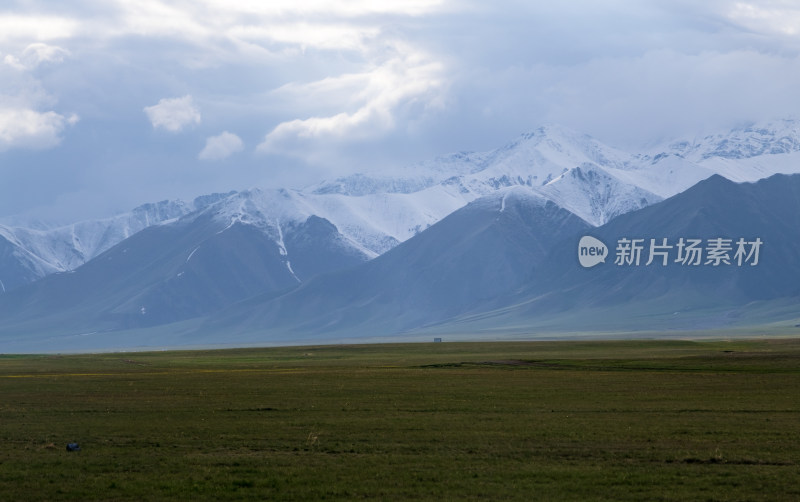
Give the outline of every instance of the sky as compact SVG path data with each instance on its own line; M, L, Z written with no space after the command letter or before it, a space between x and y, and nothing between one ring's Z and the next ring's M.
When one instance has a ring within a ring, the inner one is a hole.
M718 0L573 0L566 2L497 0L269 0L75 0L71 1L5 0L0 8L0 220L12 221L14 215L61 222L108 216L148 202L258 187L298 188L355 172L396 172L405 166L454 151L490 151L543 124L561 124L622 148L639 148L673 138L697 135L762 120L800 116L800 2L793 0L736 1Z

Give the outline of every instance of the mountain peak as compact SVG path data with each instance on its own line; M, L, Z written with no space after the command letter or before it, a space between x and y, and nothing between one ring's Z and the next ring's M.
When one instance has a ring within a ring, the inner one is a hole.
M701 138L685 139L670 142L666 147L660 147L661 152L653 156L672 154L695 161L702 161L714 158L737 160L752 158L759 156L800 152L800 121L792 118L779 119L759 122L751 122L734 128L727 132L708 135Z
M545 123L534 130L534 131L522 134L526 139L539 138L562 139L572 141L591 141L592 137L587 134L577 131L569 127L560 124L552 123Z
M239 192L216 193L198 197L190 202L175 200L145 204L118 216L60 226L13 226L2 232L12 257L25 257L34 279L50 272L72 270L147 226L164 224L180 218L190 221L202 214L213 217L224 229L238 222L256 227L278 242L282 229L316 216L327 221L365 256L376 257L476 199L514 187L547 199L597 226L615 216L673 196L716 173L733 181L754 181L779 172L800 172L800 121L792 118L747 124L720 134L674 141L647 153L625 152L563 125L545 124L496 149L483 152L458 151L388 172L357 173L298 190L264 190L256 188ZM709 182L726 182L716 177Z
M378 193L413 193L429 187L441 181L437 176L423 174L421 169L412 170L410 169L395 176L375 174L355 173L345 177L341 177L315 185L304 190L319 195L336 194L352 196L361 196Z

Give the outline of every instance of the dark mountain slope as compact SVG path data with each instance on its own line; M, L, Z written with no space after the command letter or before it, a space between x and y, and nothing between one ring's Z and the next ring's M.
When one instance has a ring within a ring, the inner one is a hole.
M538 267L553 243L565 237L590 228L588 224L573 214L523 189L518 189L477 200L383 255L358 267L319 277L278 298L256 298L228 309L204 327L204 332L274 333L283 337L286 332L325 336L337 333L395 333L455 316L487 300L514 289L528 281L534 281L541 272Z
M367 258L344 243L333 225L324 220L314 218L286 229L283 244L276 242L273 237L255 226L238 223L225 226L211 216L200 214L172 224L147 228L70 273L55 274L0 297L0 335L15 336L110 331L159 325L206 315L218 309L257 294L272 294L296 287L302 278L362 262Z
M526 324L537 325L544 319L558 317L563 326L548 324L556 330L585 329L601 326L605 329L651 329L653 316L673 315L676 322L659 325L679 329L710 324L695 316L691 324L683 321L686 312L734 309L736 318L745 315L745 306L753 302L782 301L800 296L800 175L776 175L758 182L738 184L716 175L682 193L655 205L619 217L588 233L606 243L610 255L606 262L587 269L578 263L578 235L559 242L543 267L545 271L537 282L528 284L519 292L494 299L473 310L483 326L490 317L498 326ZM643 239L640 265L614 264L620 239ZM702 239L703 254L699 265L692 266L678 262L678 244L681 239ZM730 238L729 265L708 263L709 240ZM736 256L738 239L744 239L748 254L755 239L761 239L757 265L752 265L755 256L739 265ZM667 239L668 264L664 267L658 254L649 266L650 238L660 246ZM580 320L580 326L570 323L570 317ZM470 329L465 318L460 329Z

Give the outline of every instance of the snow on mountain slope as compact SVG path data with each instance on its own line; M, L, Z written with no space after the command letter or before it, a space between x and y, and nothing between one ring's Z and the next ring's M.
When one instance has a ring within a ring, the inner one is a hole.
M53 273L70 271L90 260L125 239L149 226L167 223L191 212L215 202L228 194L215 194L201 197L189 203L178 200L144 204L127 213L104 219L83 221L64 226L32 228L0 226L0 235L15 248L14 254L22 265L31 271L30 280L34 280ZM0 270L0 281L2 281L5 268Z
M621 188L627 182L612 175L603 178L613 178L616 188L602 187L610 194L605 197L594 194L588 197L576 187L568 188L562 176L578 166L594 166L598 169L628 170L635 159L630 155L607 146L594 139L562 127L550 125L523 135L501 148L485 153L456 153L411 166L398 177L358 174L313 186L299 193L313 206L344 233L375 254L381 254L397 243L404 241L467 203L506 187L524 186L574 210L578 216L597 225L617 214L643 206L641 200L651 203L660 200L658 196L636 187ZM635 203L612 200L626 193L635 199ZM614 205L609 210L599 205ZM583 189L595 190L583 183Z
M740 159L735 159L716 157L709 158L698 164L701 167L719 174L735 182L754 182L771 176L775 174L791 174L800 173L800 151L777 154L768 154Z
M800 172L800 121L792 119L780 119L736 128L728 132L697 138L673 141L653 149L649 153L637 156L643 164L657 165L668 159L673 163L683 163L685 167L677 177L664 180L664 186L691 186L698 181L696 178L707 173L719 174L735 182L751 182L768 177L774 174L791 174Z
M403 169L401 173L383 174L374 173L370 174L357 173L349 176L338 178L332 181L324 181L306 188L304 192L317 195L338 194L350 196L361 196L379 193L414 193L444 182L450 178L466 175L484 170L487 165L487 157L492 153L456 152L413 164Z
M292 227L304 222L311 216L317 216L330 221L353 247L371 258L379 255L461 207L474 198L447 186L435 185L425 189L409 193L374 193L358 196L345 195L341 193L309 193L297 190L278 189L272 190L253 189L233 194L200 212L197 216L206 214L229 226L238 222L258 227L276 242L280 241L281 235Z
M605 168L606 173L623 182L635 186L664 198L670 197L685 190L716 173L714 170L690 161L675 154L662 154L627 169Z
M314 186L303 192L315 195L338 195L340 205L369 207L367 219L355 218L354 233L368 229L372 240L382 233L402 241L435 222L440 211L429 209L434 201L443 201L450 212L477 198L509 186L527 186L593 224L600 225L614 217L672 196L717 173L734 181L755 181L774 174L800 172L800 121L780 120L745 127L700 139L673 141L644 153L629 153L608 146L588 136L564 127L549 125L523 135L499 149L482 153L460 152L411 166L398 177L359 174ZM375 196L383 200L419 193L412 212L421 218L419 225L403 216L386 217L389 211L397 210L408 216L394 204L375 205ZM338 226L351 214L346 211L334 223ZM351 201L368 198L356 204Z
M662 200L660 196L630 183L625 182L596 165L585 163L566 172L544 186L535 188L536 192L555 202L561 207L572 212L594 226L598 226L619 215L642 208Z
M139 206L129 213L102 220L90 220L48 230L38 230L16 229L15 234L21 245L60 270L71 270L103 252L122 240L151 225L170 221L191 211L191 206L181 201L164 201L158 203Z
M765 155L783 154L800 151L800 121L792 119L780 119L736 128L728 132L709 135L691 140L681 140L672 142L662 149L698 163L712 158L735 159L745 159Z
M612 148L586 135L555 125L540 127L495 150L478 153L458 152L417 163L395 173L355 174L301 189L253 190L201 197L190 203L171 201L147 204L117 217L52 228L0 226L0 235L6 242L0 267L0 281L9 276L4 270L14 264L16 276L32 280L54 272L74 269L119 242L150 225L166 223L193 213L211 215L228 225L239 222L258 227L280 246L286 232L314 216L329 221L341 235L342 243L370 258L378 256L477 198L517 185L545 197L594 225L600 225L621 214L637 209L681 192L716 173L735 181L754 181L778 173L800 173L800 121L777 120L704 137L672 141L643 152L631 153Z
M581 134L561 126L550 125L522 135L516 140L499 149L492 152L487 156L487 168L482 178L488 180L505 176L513 179L529 176L541 185L548 183L567 168L582 164L591 163L603 167L625 168L632 160L632 155L607 146L585 134Z
M303 191L321 195L334 193L351 196L362 196L379 193L413 193L439 185L455 186L463 192L472 192L471 199L491 193L499 188L514 185L543 186L573 167L589 163L603 167L622 169L629 167L635 159L632 155L607 146L592 138L560 126L550 125L522 135L510 143L498 149L483 153L470 153L460 152L410 166L397 176L357 174L312 186Z
M0 273L0 294L45 276L59 271L50 264L23 246L12 231L4 227L0 227Z
M367 250L369 255L374 256L380 255L395 245L408 239L476 198L475 194L461 191L458 187L446 184L439 184L411 193L375 193L356 197L334 194L323 196L316 194L300 194L307 204L331 221L342 233Z

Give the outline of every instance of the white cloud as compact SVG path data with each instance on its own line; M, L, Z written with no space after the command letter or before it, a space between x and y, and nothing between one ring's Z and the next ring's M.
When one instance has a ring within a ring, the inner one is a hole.
M158 104L143 108L154 128L162 128L172 132L179 132L185 127L194 124L199 124L201 121L201 116L199 111L194 104L191 95L187 95L179 98L166 98L159 100Z
M746 2L735 2L728 15L730 19L750 29L764 33L775 33L792 36L800 35L800 8L795 1L777 0L770 0L757 2L752 1Z
M205 0L169 4L159 0L139 0L135 2L118 0L110 2L112 15L105 18L105 23L94 22L90 37L101 40L118 39L132 34L150 38L160 37L185 42L201 50L197 57L183 60L178 63L194 68L221 65L239 58L246 60L255 53L268 60L285 49L274 45L287 44L304 49L309 48L367 51L365 41L380 32L387 17L419 17L443 9L444 0L397 0L376 2L371 0L303 0L247 1Z
M796 90L800 82L800 7L796 0L626 0L555 2L452 0L177 0L107 0L59 3L15 1L0 10L0 149L51 147L67 139L82 147L39 152L41 163L62 174L66 164L77 173L67 178L93 186L87 191L119 200L120 190L145 194L172 179L181 188L193 183L210 191L277 182L280 171L290 187L299 185L292 177L334 176L358 170L405 164L457 149L488 150L543 122L558 122L611 142L645 142L736 121L800 113ZM130 129L144 115L157 130L187 133L183 139L155 150ZM197 170L197 160L233 158L250 168L228 172L221 169ZM0 182L0 208L30 204L16 188ZM236 154L257 145L272 165L287 168L263 170L264 157ZM34 176L0 157L1 168L38 183ZM220 132L226 129L256 141L241 146ZM80 112L83 127L70 129L72 110ZM145 163L151 176L138 176Z
M380 28L373 26L359 26L350 24L334 23L316 23L301 22L276 25L236 25L227 32L231 38L247 41L266 42L270 41L297 45L301 47L313 47L321 49L332 50L342 49L347 50L367 50L367 40L377 37L380 33Z
M275 0L268 2L257 0L244 0L236 2L232 2L225 0L206 0L198 2L222 12L233 12L252 15L281 16L303 13L313 13L351 17L380 14L400 14L418 16L432 11L440 7L444 2L440 0L385 0L378 2L371 0L305 0L301 2L294 0Z
M72 37L79 33L80 23L72 18L38 15L17 15L0 13L0 42L18 41L23 40L28 44L32 40L38 41L59 39Z
M418 105L423 109L440 106L445 85L444 68L441 63L409 47L397 47L404 52L364 73L344 75L307 84L283 86L278 93L285 98L315 102L317 107L328 108L334 103L345 109L329 115L286 121L275 127L257 147L257 151L264 153L280 153L309 158L318 156L319 152L309 148L311 143L318 147L325 142L343 143L371 139L382 135L396 127L397 119L405 106Z
M616 145L636 148L644 144L684 135L701 135L707 132L724 130L745 121L758 121L800 113L800 104L787 98L800 84L800 56L765 55L753 50L719 52L709 51L689 55L670 50L648 52L641 56L597 59L584 64L565 67L546 65L473 76L473 81L481 84L481 88L468 90L490 97L476 102L485 108L485 120L494 123L502 119L516 123L519 129L533 127L526 120L533 116L537 121L564 124ZM536 82L535 92L525 99L521 99L531 82ZM496 91L489 95L487 88Z
M22 52L22 61L29 67L35 67L43 63L62 63L64 59L70 55L69 51L60 47L41 43L32 43Z
M199 160L220 160L228 157L233 154L243 150L243 141L235 134L225 131L219 135L207 138L205 146L198 156Z
M64 59L70 55L69 51L60 47L41 43L34 43L27 46L18 57L11 54L6 55L3 59L4 63L19 70L32 70L44 63L62 63Z
M61 140L61 134L67 125L73 126L79 119L76 114L66 117L53 111L39 112L29 109L0 109L0 151L16 148L35 149L46 149L51 148L59 144Z
M39 150L49 149L59 144L62 139L62 132L69 126L75 125L79 119L77 115L65 116L54 111L40 111L52 109L57 100L44 90L42 82L31 72L43 63L53 62L58 64L70 53L62 48L42 43L32 43L16 54L6 54L0 61L0 151L19 148Z

